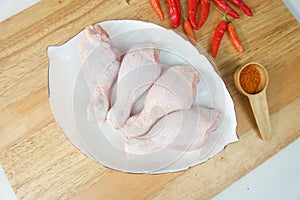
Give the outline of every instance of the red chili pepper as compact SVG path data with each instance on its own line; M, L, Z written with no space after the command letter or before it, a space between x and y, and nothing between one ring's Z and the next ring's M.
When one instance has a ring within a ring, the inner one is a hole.
M164 18L164 14L161 7L160 2L159 0L150 0L150 2L152 5L156 13L157 13L161 20L165 19Z
M198 5L199 0L188 0L188 16L190 23L194 29L197 29L196 16Z
M217 26L215 30L214 35L212 40L211 53L213 58L215 58L217 55L218 50L221 40L223 36L226 31L227 27L227 21L223 20L217 25Z
M240 17L238 13L232 8L227 4L225 0L213 0L213 1L217 7L218 7L229 15L233 17L234 18L238 19Z
M184 31L188 37L191 43L195 46L197 45L197 41L195 33L193 28L189 20L185 18L184 21L183 25Z
M236 30L234 26L230 21L228 24L228 30L230 38L231 41L234 46L239 52L243 52L243 50L244 52L243 47L238 36L236 32Z
M253 14L250 8L241 0L230 0L231 3L237 7L242 9L245 14L249 16L253 16Z
M200 29L207 19L209 14L210 6L210 0L200 0L201 4L200 16L199 21L197 27L197 29Z
M170 13L170 17L171 23L173 28L177 28L180 25L181 21L181 13L180 0L167 0L167 2L169 6Z

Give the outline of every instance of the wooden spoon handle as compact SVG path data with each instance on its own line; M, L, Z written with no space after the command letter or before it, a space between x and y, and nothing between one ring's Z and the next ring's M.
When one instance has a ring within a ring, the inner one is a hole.
M269 116L268 103L267 105L266 93L267 92L263 91L262 92L254 96L249 97L250 104L252 108L253 112L258 128L260 132L261 138L264 140L270 140L272 136L271 125Z

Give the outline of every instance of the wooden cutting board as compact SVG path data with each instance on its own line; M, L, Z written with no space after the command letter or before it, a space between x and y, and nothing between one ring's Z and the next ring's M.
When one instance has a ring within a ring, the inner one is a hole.
M0 162L5 171L18 199L209 199L245 175L300 136L299 116L300 112L300 27L289 11L281 1L262 0L245 2L253 9L255 15L251 18L241 14L240 20L233 20L245 50L242 54L237 52L231 44L227 34L223 37L217 58L213 60L216 65L216 69L225 83L234 101L238 124L237 131L240 141L229 145L220 153L205 163L191 168L183 172L154 175L127 174L106 168L86 157L69 142L55 121L50 109L48 95L48 59L46 50L49 45L61 45L88 25L97 22L114 19L134 19L152 22L167 28L171 28L168 15L168 9L165 1L161 1L167 19L160 21L147 0L132 0L128 3L124 0L109 1L83 0L79 1L63 0L53 1L45 0L0 23L0 106L1 110L0 131ZM264 65L269 73L270 81L267 93L273 133L273 139L265 143L257 136L258 130L248 100L237 92L233 84L233 74L236 68L250 61L255 61ZM196 33L198 40L197 48L201 51L205 50L209 52L212 35L217 23L222 19L222 15L212 3L209 18L203 27ZM181 26L174 31L183 34ZM186 11L187 1L182 1Z

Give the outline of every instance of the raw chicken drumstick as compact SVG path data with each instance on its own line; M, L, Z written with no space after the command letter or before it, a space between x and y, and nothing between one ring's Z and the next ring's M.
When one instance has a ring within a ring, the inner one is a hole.
M193 105L191 109L177 111L169 114L159 120L151 129L148 133L143 136L129 139L124 145L124 148L127 153L138 154L146 154L155 152L166 148L171 149L182 151L190 151L195 150L200 148L205 141L208 135L217 128L221 117L221 113L216 110L200 106Z
M146 133L156 121L165 115L174 111L185 109L189 109L193 103L196 95L196 86L199 81L199 76L197 72L194 67L190 66L174 66L167 69L159 78L153 85L149 90L145 100L144 108L141 112L129 118L126 122L122 130L127 136L131 137L135 137L140 136Z
M127 52L123 58L118 76L117 83L116 101L112 107L109 111L107 115L107 121L112 127L116 129L120 129L123 125L130 115L131 109L133 104L144 92L148 90L155 81L161 74L161 66L159 58L159 51L153 43L142 43L134 46Z
M82 37L81 50L80 54L83 73L87 84L90 90L91 101L88 107L88 116L89 120L95 119L98 122L103 123L105 120L107 112L109 108L109 93L110 89L114 82L117 76L119 70L120 64L120 53L114 46L105 30L99 25L95 24L87 27L84 31Z

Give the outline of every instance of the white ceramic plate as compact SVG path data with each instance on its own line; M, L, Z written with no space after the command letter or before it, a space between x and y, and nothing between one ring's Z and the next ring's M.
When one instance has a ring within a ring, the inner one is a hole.
M199 53L197 49L187 41L173 31L161 27L154 24L140 21L130 20L115 20L98 23L108 32L115 46L123 52L126 52L132 45L144 42L155 42L160 50L160 58L162 63L167 66L178 64L186 64L193 65L198 71L200 75L200 81L197 87L197 93L195 104L216 108L224 114L219 127L213 134L210 134L206 142L201 149L195 151L185 152L164 149L151 154L141 155L129 155L124 152L123 148L123 144L126 139L123 136L107 125L98 125L87 120L87 115L86 110L90 100L89 88L86 85L80 70L79 57L81 32L66 43L57 47L48 47L48 53L50 61L49 72L49 87L51 108L57 121L70 141L87 156L107 167L126 172L137 173L149 173L153 174L180 171L204 162L222 150L227 144L237 141L236 128L236 120L233 102L222 80L214 70L213 66L205 56Z

